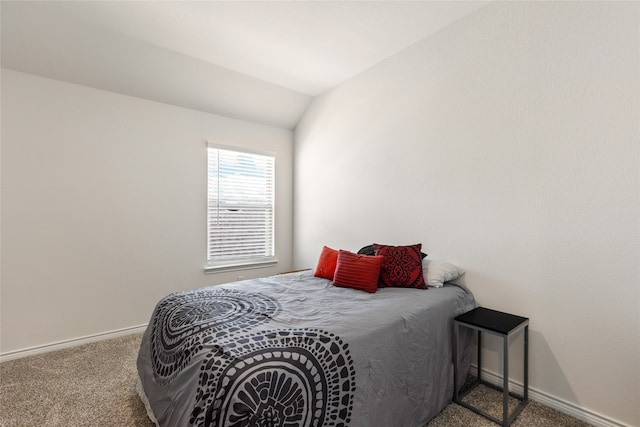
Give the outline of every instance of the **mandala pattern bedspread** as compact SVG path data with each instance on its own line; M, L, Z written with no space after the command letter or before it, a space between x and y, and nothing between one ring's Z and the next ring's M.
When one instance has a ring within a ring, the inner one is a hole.
M256 426L301 427L366 426L421 427L449 402L453 393L452 318L474 308L474 298L466 289L453 285L428 290L384 288L373 294L332 286L330 281L312 276L309 271L233 283L171 294L157 304L141 344L137 364L140 379L139 390L151 419L159 426L203 426L226 427ZM469 338L461 343L465 362L461 378L465 376L470 361Z

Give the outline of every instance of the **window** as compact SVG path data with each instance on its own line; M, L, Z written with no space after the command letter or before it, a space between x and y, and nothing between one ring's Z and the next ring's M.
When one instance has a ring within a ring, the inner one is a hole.
M275 264L274 239L274 182L275 160L274 155L229 149L208 144L208 246L207 271Z

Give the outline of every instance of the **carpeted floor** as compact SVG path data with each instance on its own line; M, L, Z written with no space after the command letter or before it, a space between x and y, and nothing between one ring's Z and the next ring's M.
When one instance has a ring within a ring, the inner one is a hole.
M138 334L5 362L0 364L0 426L8 427L21 426L109 426L151 426L143 405L134 390L137 377L135 363L141 335ZM564 426L577 427L588 426L582 422L535 402L530 402L512 425L516 427L557 427ZM428 427L497 426L488 420L455 404L450 404L434 419L429 423ZM467 396L473 403L500 417L501 399L498 393L483 386Z

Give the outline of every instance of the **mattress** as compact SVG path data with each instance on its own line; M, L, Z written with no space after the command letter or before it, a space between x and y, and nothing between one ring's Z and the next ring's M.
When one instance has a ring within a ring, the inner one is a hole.
M473 295L466 289L452 284L428 289L383 288L372 294L352 289L335 287L329 280L315 277L308 271L219 285L171 294L158 302L143 337L137 361L140 394L154 423L161 426L339 426L422 427L451 401L453 390L453 318L475 307ZM461 360L458 377L463 381L469 368L471 338L471 334L460 336Z

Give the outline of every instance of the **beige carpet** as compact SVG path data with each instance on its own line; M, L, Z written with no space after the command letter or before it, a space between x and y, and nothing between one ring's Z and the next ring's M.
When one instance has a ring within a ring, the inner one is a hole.
M151 426L144 408L135 391L136 373L135 362L141 336L139 334L0 363L0 427L35 426ZM535 402L530 402L512 425L518 427L588 426L588 425ZM446 427L493 426L498 425L455 404L450 404L427 426L432 427ZM466 397L500 418L501 400L499 393L487 388L481 388Z

